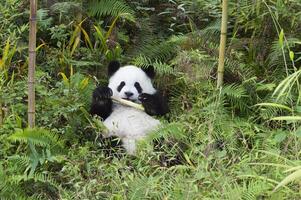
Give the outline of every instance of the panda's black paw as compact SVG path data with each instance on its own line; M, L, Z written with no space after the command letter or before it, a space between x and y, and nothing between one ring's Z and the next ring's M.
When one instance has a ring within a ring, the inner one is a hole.
M143 93L141 94L140 94L138 98L141 102L143 107L144 107L146 113L150 115L153 115L162 116L169 112L169 108L168 107L167 102L163 96L159 93L151 94Z
M143 94L140 94L138 98L141 102L143 107L144 107L146 113L150 115L156 115L157 113L157 103L158 103L154 95L149 94L145 93L141 93Z
M141 93L138 97L138 99L143 103L141 104L146 103L151 103L152 101L153 99L154 101L153 95L145 93Z
M93 98L97 101L98 101L111 98L111 97L113 94L112 90L109 87L105 86L100 86L96 88L93 93Z

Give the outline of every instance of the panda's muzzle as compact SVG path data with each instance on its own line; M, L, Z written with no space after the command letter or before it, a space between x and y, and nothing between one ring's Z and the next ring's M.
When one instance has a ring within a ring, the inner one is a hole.
M125 92L126 98L129 98L135 94L131 92Z

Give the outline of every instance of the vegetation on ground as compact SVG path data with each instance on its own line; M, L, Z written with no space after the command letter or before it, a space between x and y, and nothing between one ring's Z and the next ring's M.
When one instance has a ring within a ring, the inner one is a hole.
M40 0L38 8L37 56L36 81L36 129L27 129L27 73L28 65L29 1L19 0L8 0L0 2L0 199L236 199L300 199L301 154L301 2L297 0L235 0L229 2L228 28L224 84L221 89L216 90L216 79L221 17L221 0L158 0L150 1L104 0L82 1ZM131 63L142 67L153 65L158 73L154 83L169 97L170 113L160 119L164 125L139 145L137 156L126 155L123 150L104 149L104 144L100 142L103 126L100 120L88 114L92 91L97 85L107 83L106 67L109 62L116 59L125 64Z

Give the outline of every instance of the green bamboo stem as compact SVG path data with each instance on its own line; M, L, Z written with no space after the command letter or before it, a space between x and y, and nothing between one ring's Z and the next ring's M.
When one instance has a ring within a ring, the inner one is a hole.
M37 0L30 0L30 17L29 22L30 20L29 35L29 55L28 76L28 124L31 129L35 126L35 75L36 55L36 35L37 27L36 29L37 20L36 16L37 8Z
M222 7L222 17L221 28L220 43L219 54L219 58L217 74L217 88L218 88L222 87L223 83L224 73L225 52L226 47L227 31L228 5L228 0L223 0Z

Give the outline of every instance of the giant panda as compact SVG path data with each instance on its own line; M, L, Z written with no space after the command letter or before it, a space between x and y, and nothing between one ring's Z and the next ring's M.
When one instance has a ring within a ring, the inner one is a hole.
M153 87L152 80L155 76L154 68L150 66L147 68L143 69L133 65L121 66L118 61L113 61L109 63L107 73L108 73L109 81L107 86L98 86L93 92L90 112L91 114L100 116L103 120L103 122L108 131L105 137L116 137L120 138L122 145L128 154L135 154L137 141L142 139L159 126L160 124L159 120L156 119L152 116L162 116L169 112L168 104L165 97ZM120 98L141 104L144 108L144 111L131 107L119 104L112 101L111 97Z

